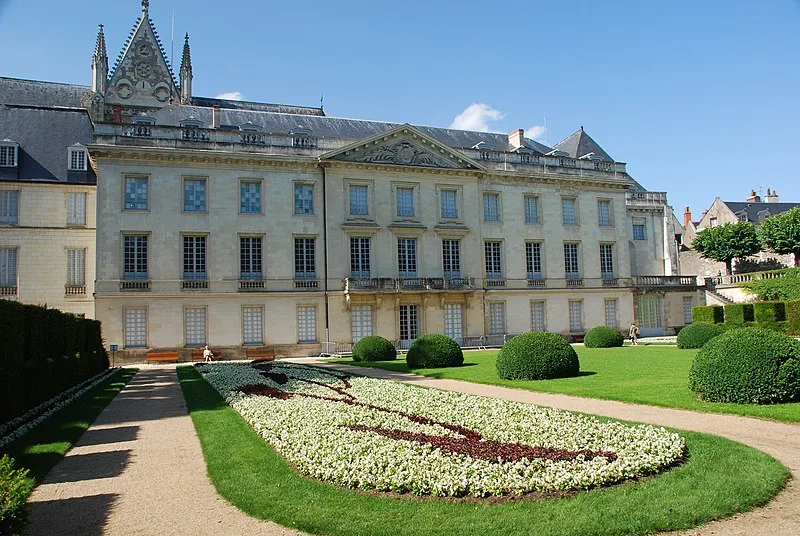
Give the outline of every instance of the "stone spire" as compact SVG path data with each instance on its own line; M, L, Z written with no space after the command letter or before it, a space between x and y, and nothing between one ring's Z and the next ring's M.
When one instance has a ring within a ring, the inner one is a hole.
M189 36L186 32L180 71L180 96L181 104L190 104L192 95L192 77L193 79L191 60L189 41Z
M105 39L103 29L103 25L101 24L98 31L95 50L92 59L92 91L96 93L104 93L106 89L106 83L108 75L108 60Z

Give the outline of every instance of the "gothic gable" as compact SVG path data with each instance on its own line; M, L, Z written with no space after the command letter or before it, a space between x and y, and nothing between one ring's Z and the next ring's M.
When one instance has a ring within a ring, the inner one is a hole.
M359 163L392 165L433 168L456 169L483 169L475 161L429 137L410 125L405 124L386 132L322 155L319 160L345 161Z
M168 105L171 99L179 99L179 94L172 70L151 20L150 21L145 8L141 17L134 28L110 75L105 97L106 104L120 104L124 107L137 107L158 108Z

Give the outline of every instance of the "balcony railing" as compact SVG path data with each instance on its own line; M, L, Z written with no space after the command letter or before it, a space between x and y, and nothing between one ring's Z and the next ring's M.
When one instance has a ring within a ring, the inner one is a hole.
M673 286L684 287L697 286L697 280L696 276L633 276L633 287L658 287Z
M18 292L18 288L17 285L5 285L0 287L0 296L16 296Z
M614 277L605 277L605 275L602 279L602 286L605 287L618 287L619 285L619 279Z
M181 290L209 290L209 281L204 279L189 279L181 281Z
M394 292L420 290L470 290L475 289L474 278L462 277L437 277L433 278L423 277L377 278L352 278L344 278L344 290L346 294L352 291L368 291L372 292L381 291Z
M119 291L145 292L149 292L151 289L151 280L123 280L119 282Z
M776 279L786 277L786 272L774 271L767 272L756 272L741 274L737 274L705 278L706 287L715 288L718 286L735 286L741 283L764 279Z
M294 288L298 290L315 290L319 289L319 281L315 279L294 279Z
M583 288L584 286L584 279L582 278L566 278L566 287L569 288Z
M544 288L546 285L546 280L541 277L532 277L529 275L527 282L527 286L530 288Z
M266 289L266 282L262 279L240 279L239 282L238 290L242 292L255 292L262 291Z
M489 288L501 288L506 287L506 279L504 278L491 277L484 279L484 287Z
M86 295L86 284L82 285L65 285L65 295L69 296L74 295Z

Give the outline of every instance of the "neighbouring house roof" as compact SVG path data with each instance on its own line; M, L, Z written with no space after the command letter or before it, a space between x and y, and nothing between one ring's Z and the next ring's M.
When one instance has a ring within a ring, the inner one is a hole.
M800 203L782 203L760 202L738 202L722 201L737 217L741 214L746 215L748 221L757 224L769 217L784 212L800 205Z

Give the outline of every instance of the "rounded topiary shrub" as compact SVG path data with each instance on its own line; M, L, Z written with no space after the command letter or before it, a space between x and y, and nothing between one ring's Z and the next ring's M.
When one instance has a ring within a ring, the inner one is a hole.
M463 363L463 353L459 345L454 339L442 334L429 334L416 339L411 345L406 356L406 361L409 368L437 368L461 366Z
M800 401L800 343L784 334L761 328L747 327L726 332L708 342L698 353L693 362L689 377L689 387L703 400L714 402L751 403L763 404Z
M584 345L589 348L611 348L623 346L624 338L622 334L617 329L606 326L597 326L588 331L585 335L584 340Z
M545 379L577 376L579 372L579 361L576 352L564 338L557 334L545 332L532 332L517 336L505 343L498 354L496 361L497 375L504 379Z
M681 349L692 349L701 348L710 340L726 332L724 325L719 324L715 324L700 322L696 322L683 327L679 332L677 338L677 346Z
M383 337L373 335L362 338L354 345L352 353L353 360L357 362L363 362L386 361L396 359L397 351L393 344Z

